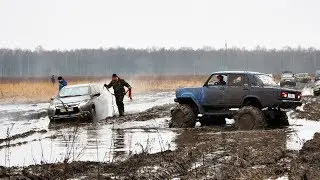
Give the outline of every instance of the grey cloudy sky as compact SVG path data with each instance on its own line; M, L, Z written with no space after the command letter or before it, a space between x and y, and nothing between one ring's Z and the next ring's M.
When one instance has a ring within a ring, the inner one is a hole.
M304 47L312 46L320 49L319 24L320 10L319 12L320 1L316 0L156 0L37 0L0 0L0 47L35 49L39 44L46 49L62 49L112 47L120 46L125 47L143 48L155 46L160 47L187 47L200 48L204 46L212 46L216 48L223 48L226 40L229 46L252 48L258 45L268 48L281 48L288 45L294 47L300 45Z

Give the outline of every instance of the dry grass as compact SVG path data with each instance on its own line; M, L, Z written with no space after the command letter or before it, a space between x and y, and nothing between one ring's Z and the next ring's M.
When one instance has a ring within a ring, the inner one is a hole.
M18 81L3 81L0 85L0 103L23 103L48 102L50 98L58 93L58 84L53 85L46 80L42 80L32 81L28 80ZM140 77L124 78L132 85L134 93L141 93L151 91L172 91L179 87L200 86L203 84L207 77L208 76L160 76L155 77L151 76L149 77L143 76L145 77ZM98 83L102 86L104 83L108 83L111 79L103 79L99 78L95 79L91 78L86 80L66 78L68 81L69 85L75 84L90 83Z

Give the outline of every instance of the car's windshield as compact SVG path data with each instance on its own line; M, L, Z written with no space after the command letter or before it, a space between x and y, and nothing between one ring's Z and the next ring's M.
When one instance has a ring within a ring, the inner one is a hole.
M59 93L59 96L62 97L68 97L79 96L88 95L89 93L90 87L88 86L73 86L75 87L69 86L69 88L68 86L64 87Z
M286 78L290 78L293 77L293 74L285 73L286 74L282 74L282 77Z
M308 73L300 73L295 76L299 77L307 77L308 75Z
M254 75L264 84L262 85L271 86L278 86L278 85L274 80L273 78L265 74L262 74L258 75Z

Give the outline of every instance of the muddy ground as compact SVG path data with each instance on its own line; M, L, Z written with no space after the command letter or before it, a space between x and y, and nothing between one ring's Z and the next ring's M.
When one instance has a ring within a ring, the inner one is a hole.
M102 162L78 161L71 162L67 161L58 163L45 164L39 165L32 165L25 167L0 167L0 178L21 179L175 179L275 179L281 177L285 177L289 179L319 179L320 159L320 134L316 133L313 139L305 142L300 151L287 149L287 141L291 132L291 128L251 131L235 131L232 126L228 126L220 127L214 126L212 127L201 127L189 129L175 129L171 130L178 134L174 141L176 147L172 151L164 145L161 151L156 153L152 153L146 148L140 153L136 154L132 154L124 160L118 160L106 163ZM129 114L124 117L111 117L99 124L103 124L126 123L132 121L146 121L151 119L168 117L171 109L174 105L165 105L157 106L142 112ZM292 113L293 117L315 120L320 119L320 113L316 111L320 108L319 98L313 97L307 97L303 99L305 105ZM45 133L45 131L34 131L33 134L38 134ZM9 140L14 140L14 136ZM6 141L10 139L0 139Z
M315 97L311 96L309 97L305 97L302 99L303 103L303 105L302 107L297 109L294 113L294 114L296 117L296 118L313 120L318 121L320 120L320 113L319 109L320 105L320 97Z

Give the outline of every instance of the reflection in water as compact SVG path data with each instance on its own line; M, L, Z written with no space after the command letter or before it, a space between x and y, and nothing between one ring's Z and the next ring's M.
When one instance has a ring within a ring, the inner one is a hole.
M108 125L110 124L90 124L77 126L73 126L64 128L52 129L46 134L36 134L27 138L18 139L13 143L18 143L27 140L27 142L15 147L10 148L10 164L13 166L18 166L34 164L38 164L42 162L48 163L61 162L67 159L69 162L74 160L79 161L98 161L107 162L123 160L133 154L147 150L148 153L154 153L170 149L171 151L176 147L173 143L176 133L170 129L162 128L168 125L166 119L156 119L142 122L131 122L120 124ZM0 149L0 157L6 157L5 147L4 149ZM5 158L0 158L0 165L5 165Z
M113 144L111 150L110 149L113 158L111 159L121 159L125 154L125 131L121 129L114 129L112 130L113 138Z

